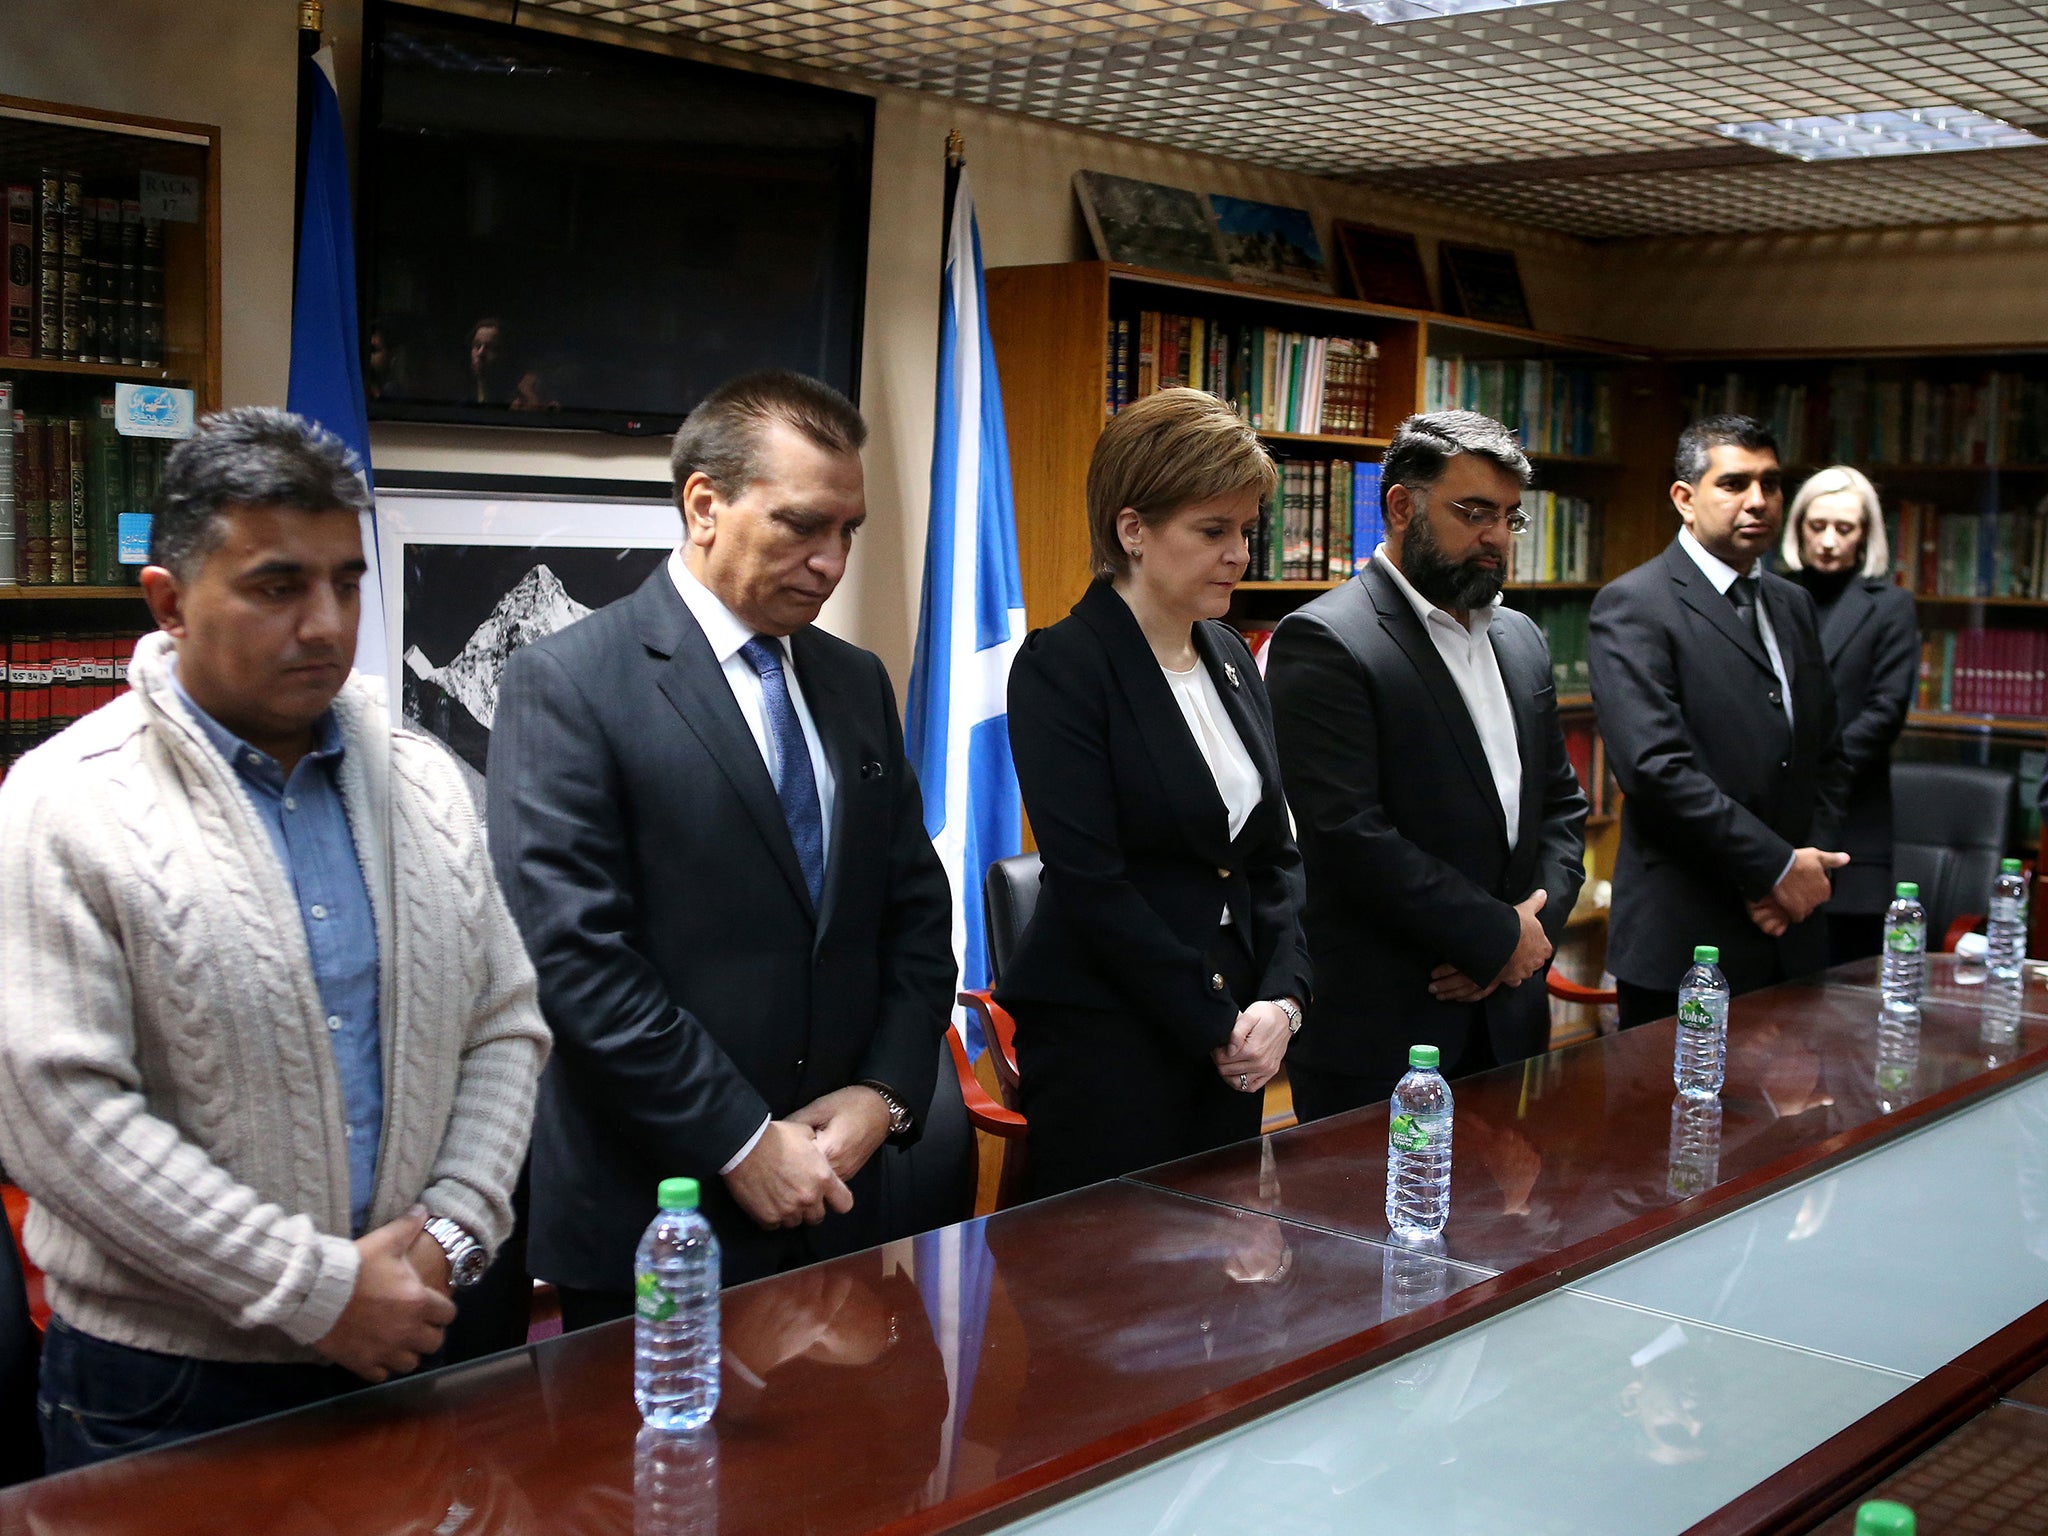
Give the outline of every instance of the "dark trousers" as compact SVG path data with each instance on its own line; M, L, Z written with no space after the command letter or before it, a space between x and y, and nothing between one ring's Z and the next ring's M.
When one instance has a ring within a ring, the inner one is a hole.
M558 1285L555 1290L560 1305L562 1330L567 1333L616 1321L632 1316L634 1311L634 1294L629 1291L594 1290Z
M1112 1011L1021 1000L1013 1005L1032 1198L1052 1195L1258 1136L1263 1116L1263 1094L1242 1092L1223 1081L1207 1054L1197 1055L1156 1023ZM1240 1009L1254 1000L1250 958L1235 932L1221 929L1204 967L1220 973Z
M1347 1074L1290 1062L1287 1069L1297 1123L1305 1123L1389 1100L1401 1074ZM1465 1078L1500 1065L1483 1015L1475 1019L1467 1033L1466 1043L1456 1063L1447 1064L1446 1077Z
M1833 966L1878 955L1882 950L1883 915L1878 913L1841 913L1827 912L1826 916L1829 951L1829 964Z
M328 1400L368 1384L337 1365L220 1362L158 1353L113 1343L81 1332L53 1316L44 1339L37 1404L48 1472L56 1473Z
M1662 1019L1675 1017L1677 1006L1676 990L1666 991L1617 980L1619 1028L1625 1029Z

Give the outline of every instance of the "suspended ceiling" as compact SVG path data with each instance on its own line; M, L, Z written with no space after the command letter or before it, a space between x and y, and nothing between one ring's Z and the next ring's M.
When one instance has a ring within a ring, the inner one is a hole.
M1893 226L2048 218L2048 147L1805 166L1717 138L1713 123L1955 104L2031 127L2048 121L2048 5L1998 0L1668 0L1581 0L1383 27L1300 0L978 0L955 4L899 0L527 0L528 10L550 10L870 79L1103 132L1324 176L1399 188L1450 205L1592 238Z

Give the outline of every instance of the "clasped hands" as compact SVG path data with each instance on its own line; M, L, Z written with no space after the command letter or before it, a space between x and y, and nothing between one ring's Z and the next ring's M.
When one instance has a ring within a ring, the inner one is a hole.
M1516 986L1536 973L1551 957L1553 948L1537 917L1547 903L1547 892L1539 889L1514 906L1520 926L1516 947L1498 974L1483 986L1448 963L1437 966L1431 973L1430 992L1439 1001L1466 1003L1482 1000L1502 986Z
M1278 1073L1292 1033L1289 1016L1275 1001L1256 1002L1239 1014L1227 1043L1212 1050L1211 1057L1221 1078L1234 1090L1250 1093L1260 1092Z
M1811 847L1795 849L1792 864L1767 896L1745 904L1751 920L1766 934L1775 938L1806 918L1831 897L1832 887L1829 872L1851 862L1848 853L1826 851Z
M758 1144L725 1177L728 1190L747 1215L764 1228L775 1230L822 1222L828 1210L843 1214L853 1209L853 1198L846 1182L860 1170L888 1136L890 1113L879 1093L865 1086L853 1085L822 1096L784 1120L770 1120Z

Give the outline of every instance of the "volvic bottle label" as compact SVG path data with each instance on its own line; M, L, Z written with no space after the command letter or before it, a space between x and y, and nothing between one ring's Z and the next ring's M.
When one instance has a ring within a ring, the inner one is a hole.
M1403 1113L1392 1118L1389 1131L1390 1144L1399 1151L1411 1153L1426 1151L1443 1143L1446 1138L1450 1115Z
M1677 1013L1677 1020L1680 1027L1697 1032L1711 1033L1717 1028L1713 1010L1704 999L1692 998L1681 1001Z
M1913 924L1897 924L1887 928L1885 938L1887 948L1895 953L1908 954L1917 952L1921 946L1921 939Z
M677 1312L676 1299L658 1275L644 1272L635 1279L635 1309L638 1317L657 1323L669 1321Z

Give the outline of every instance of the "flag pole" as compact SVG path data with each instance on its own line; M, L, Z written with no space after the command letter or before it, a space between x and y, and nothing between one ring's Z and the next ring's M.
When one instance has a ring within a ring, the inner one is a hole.
M304 85L303 74L305 63L314 58L322 44L324 24L324 0L299 0L297 56L300 74L296 107L297 129L295 144L295 181L293 271L295 294L297 281L299 246L303 228L307 157L311 131L312 99Z
M952 223L959 181L964 162L964 139L957 127L949 130L946 140L941 252L942 270L951 250Z

